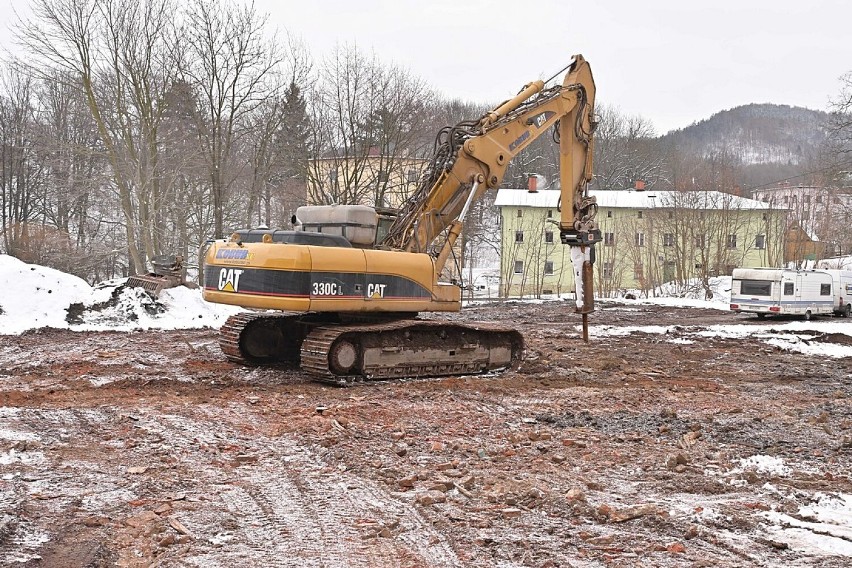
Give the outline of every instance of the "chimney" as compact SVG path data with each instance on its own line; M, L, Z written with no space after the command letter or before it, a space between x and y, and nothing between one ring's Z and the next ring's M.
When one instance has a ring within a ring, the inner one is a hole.
M538 179L537 175L531 173L528 177L528 193L537 193L537 189Z
M644 191L645 189L645 181L640 179L637 179L634 183L634 189L637 191Z

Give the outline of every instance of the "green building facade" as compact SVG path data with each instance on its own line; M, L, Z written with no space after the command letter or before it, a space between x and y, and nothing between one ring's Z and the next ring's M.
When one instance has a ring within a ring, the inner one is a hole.
M715 191L663 191L611 190L592 192L598 203L597 219L604 240L596 246L595 281L597 297L609 297L629 290L653 296L662 284L685 290L701 286L709 293L709 278L730 274L734 267L780 266L783 261L786 209L773 208L770 204ZM558 225L560 192L555 190L530 191L515 189L501 189L496 197L501 235L501 294L505 297L538 297L571 292L574 288L573 273L568 248L561 244Z

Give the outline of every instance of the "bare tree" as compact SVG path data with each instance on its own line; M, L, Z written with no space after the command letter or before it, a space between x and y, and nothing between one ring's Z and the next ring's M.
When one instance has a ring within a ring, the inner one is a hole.
M767 261L777 261L780 247L779 243L783 243L783 221L778 221L779 216L742 208L736 196L720 192L692 191L674 191L666 194L661 200L663 215L657 223L663 233L665 247L662 255L671 265L665 281L674 281L680 286L686 288L692 280L697 280L706 297L712 297L710 278L730 273L733 268L742 265L747 255L757 247L764 246L771 242L773 248L765 254ZM763 241L762 245L755 240L750 240L756 227L756 218L758 214L762 215Z
M614 107L604 105L596 107L599 117L599 121L595 134L595 187L601 189L621 189L632 186L636 180L642 180L653 186L663 177L662 162L653 139L655 135L653 127L648 120L640 116L626 116Z
M0 79L0 153L0 218L4 249L7 253L33 261L30 240L31 222L35 222L42 212L40 202L40 187L44 182L43 169L35 155L36 124L33 105L34 83L31 78L11 67Z
M266 37L267 18L258 14L253 5L241 6L221 0L198 0L189 7L185 27L182 34L186 48L181 66L183 74L200 95L197 130L207 167L214 214L214 236L223 237L226 200L229 189L242 172L236 150L251 130L252 122L249 117L259 110L264 102L275 97L280 86L277 74L282 58L277 42Z
M414 185L409 182L407 171L413 158L419 157L424 152L424 132L428 124L428 110L434 96L422 80L399 67L383 65L374 55L366 56L353 45L337 46L333 54L322 64L312 102L313 141L314 157L309 175L311 201L322 203L359 203L380 206L396 206L407 197L408 189Z
M832 100L830 105L831 117L829 127L832 154L837 162L845 162L852 153L852 70L840 77L841 85L840 92L836 98Z
M99 137L81 89L74 84L74 78L58 70L55 75L41 80L36 95L40 119L38 140L39 158L46 171L43 223L68 236L69 249L49 259L48 265L94 282L128 273L126 255L120 253L125 244L121 214L111 192L112 187L110 168L99 149Z
M158 175L158 130L162 109L162 96L176 66L169 60L168 29L174 21L177 6L170 0L152 0L141 2L126 0L35 0L33 7L34 18L19 28L19 37L35 59L32 70L58 68L74 81L70 83L81 88L111 169L125 223L126 242L132 272L146 271L146 258L159 253L159 241L154 227L162 220L158 218L161 199Z

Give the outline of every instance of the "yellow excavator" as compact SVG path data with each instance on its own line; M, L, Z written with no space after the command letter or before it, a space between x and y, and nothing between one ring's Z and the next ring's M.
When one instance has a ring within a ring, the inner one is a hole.
M551 131L560 149L560 241L570 247L576 286L576 311L583 315L583 336L587 339L587 314L594 310L592 276L595 246L601 235L594 218L598 208L586 185L592 178L595 87L590 67L581 55L574 55L561 85L545 88L546 81L530 82L514 97L475 120L442 129L437 138L435 153L413 196L394 214L361 205L304 206L296 209L296 230L238 230L228 239L213 241L205 257L203 297L208 301L255 309L230 317L220 331L220 345L226 357L242 364L297 363L315 379L340 385L375 379L473 374L514 367L521 362L524 338L515 330L486 324L469 324L416 318L419 312L455 312L461 309L461 288L457 283L440 281L472 204L489 189L498 189L510 160L541 135Z

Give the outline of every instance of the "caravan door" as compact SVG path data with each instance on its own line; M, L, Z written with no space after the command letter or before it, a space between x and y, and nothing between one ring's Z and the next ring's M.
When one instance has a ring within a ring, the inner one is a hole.
M804 305L802 302L802 291L803 289L802 274L797 272L794 279L795 285L795 301L789 305L786 310L782 310L782 313L796 314L803 313L802 306Z

